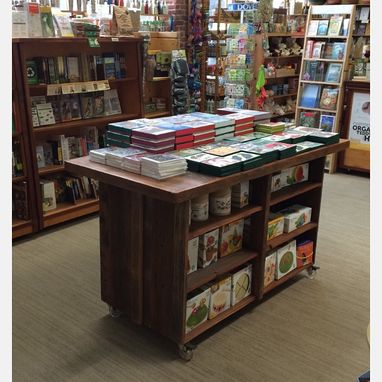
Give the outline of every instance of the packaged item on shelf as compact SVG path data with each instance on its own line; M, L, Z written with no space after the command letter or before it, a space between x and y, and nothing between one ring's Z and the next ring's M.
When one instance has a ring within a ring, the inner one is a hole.
M311 219L312 208L296 204L289 207L279 211L284 217L284 233L288 233L304 225L310 223Z
M297 267L296 258L296 240L294 240L282 247L277 250L277 255L276 278L277 280L281 278L289 273Z
M181 157L172 154L164 153L163 154L147 155L142 157L141 164L141 171L142 175L148 176L159 180L183 174L187 171L187 163L185 159Z
M252 275L252 265L250 264L232 275L232 284L231 301L231 305L234 306L246 297L250 295L251 291Z
M270 240L282 234L283 234L284 224L284 217L282 214L278 213L274 213L270 212L269 215L268 227L267 234L267 240Z
M199 171L206 174L218 176L226 176L241 171L241 160L224 157L217 157L212 159L201 162L200 165Z
M219 233L219 229L216 229L199 236L198 267L204 268L208 266L212 263L217 261L218 251Z
M277 250L276 250L271 253L265 258L264 277L264 287L268 286L269 285L275 280L276 260Z
M243 236L244 222L244 218L239 220L225 225L220 228L219 237L219 257L223 257L238 251L242 248Z
M231 275L215 282L211 286L211 292L209 313L208 319L212 319L221 313L230 308L231 302Z
M211 193L209 196L210 211L212 215L221 216L226 216L230 214L231 212L231 191L232 193L231 187L227 187L227 188Z
M209 213L209 196L210 195L206 194L192 199L191 204L191 217L192 221L205 221L208 219Z
M227 155L225 158L229 160L229 159L236 160L240 161L241 166L241 170L244 171L257 167L258 167L265 163L264 159L260 155L243 151L240 151L236 153L231 155Z
M48 211L56 208L56 199L55 186L53 181L42 179L40 182L41 191L42 205L43 212L47 212Z
M210 303L210 288L207 286L205 290L201 289L195 291L193 296L187 300L186 307L186 333L191 332L194 328L198 326L207 320L208 316L209 309Z
M198 253L199 245L199 237L196 237L188 241L188 250L186 260L186 273L188 274L193 272L197 270Z
M207 160L215 158L219 158L217 156L209 154L202 152L189 156L186 157L187 164L188 166L188 170L198 172L200 169L200 163L201 163Z
M286 169L282 170L282 179L281 181L282 187L306 181L308 180L309 172L309 163L305 163L300 165L299 165Z
M282 187L281 181L282 177L281 176L281 172L272 176L271 188L271 192L277 191L281 189Z
M313 262L314 246L314 242L311 240L298 240L296 249L297 265L298 268L302 267Z
M231 203L233 207L238 208L242 208L248 205L249 203L249 181L244 181L233 186L232 189L232 199Z

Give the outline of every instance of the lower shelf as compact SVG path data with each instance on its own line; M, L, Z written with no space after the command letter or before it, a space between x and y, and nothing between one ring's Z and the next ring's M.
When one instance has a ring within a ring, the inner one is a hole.
M250 295L235 305L224 312L220 314L215 318L211 320L208 320L185 335L183 343L186 343L190 341L201 334L217 324L240 310L254 301L256 296Z
M12 239L13 239L29 234L33 232L33 229L32 220L23 220L15 218L12 218Z
M311 263L299 268L297 268L285 276L278 280L273 281L273 282L266 287L264 288L263 293L265 294L269 292L275 288L281 285L287 281L294 277L301 272L308 268L312 266L312 264Z
M46 212L43 216L43 224L44 228L57 224L79 217L95 212L99 211L99 199L84 199L80 200L75 204L69 202L59 203L56 209Z

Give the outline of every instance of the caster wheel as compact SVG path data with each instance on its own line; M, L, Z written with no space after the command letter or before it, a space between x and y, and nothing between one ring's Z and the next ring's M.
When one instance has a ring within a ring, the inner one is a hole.
M179 357L186 361L190 361L192 359L193 355L193 349L192 349L185 345L179 345L178 349Z
M122 314L122 312L116 308L113 307L109 305L109 313L111 317L116 318L120 317Z
M315 268L311 267L309 268L307 268L307 270L308 278L312 280L315 279L315 278L317 271Z

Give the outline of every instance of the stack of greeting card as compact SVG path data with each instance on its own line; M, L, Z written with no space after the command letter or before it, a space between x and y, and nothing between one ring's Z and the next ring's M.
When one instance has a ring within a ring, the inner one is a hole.
M175 155L166 153L167 154L163 154L151 155L143 156L141 160L141 174L147 176L157 179L163 179L183 174L187 171L187 164L186 159Z
M163 152L174 150L175 138L175 131L164 129L158 127L152 126L142 128L138 129L132 131L132 146L138 148L154 153L165 153Z

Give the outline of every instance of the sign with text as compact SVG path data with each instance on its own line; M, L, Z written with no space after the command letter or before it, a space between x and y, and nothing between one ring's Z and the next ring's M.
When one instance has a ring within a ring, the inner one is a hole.
M258 5L257 3L231 3L233 4L228 4L228 11L252 11L257 9Z
M370 93L361 93L355 92L353 96L351 114L349 129L349 139L356 142L366 144L370 144Z

